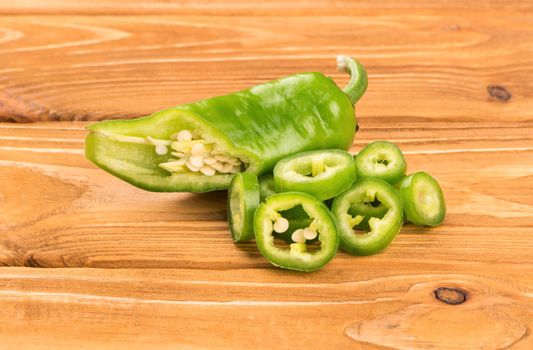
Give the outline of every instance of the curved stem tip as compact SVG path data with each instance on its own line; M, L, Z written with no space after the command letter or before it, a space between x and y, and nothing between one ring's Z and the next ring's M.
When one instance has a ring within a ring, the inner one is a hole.
M347 94L351 101L353 105L359 100L366 90L368 83L367 75L366 71L362 65L351 57L342 55L337 55L337 69L341 72L346 72L350 74L350 81L343 90Z

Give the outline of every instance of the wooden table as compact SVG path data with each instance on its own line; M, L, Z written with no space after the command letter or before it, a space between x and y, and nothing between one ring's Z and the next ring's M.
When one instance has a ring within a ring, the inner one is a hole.
M420 2L383 0L368 2L317 1L254 1L192 2L93 0L63 1L3 0L0 5L0 263L0 349L60 349L89 348L130 349L268 348L339 349L533 349L533 300L533 5L532 1L469 0ZM354 54L368 68L370 85L357 110L361 128L353 146L354 153L374 139L395 141L405 152L410 172L425 170L440 180L447 199L448 215L443 226L429 229L407 225L386 252L372 257L353 257L341 252L332 263L318 273L296 273L275 269L259 254L253 242L234 246L226 228L225 194L157 194L141 191L95 168L82 156L86 121L141 116L169 106L229 92L299 71L323 71L343 86L348 78L335 71L335 54Z

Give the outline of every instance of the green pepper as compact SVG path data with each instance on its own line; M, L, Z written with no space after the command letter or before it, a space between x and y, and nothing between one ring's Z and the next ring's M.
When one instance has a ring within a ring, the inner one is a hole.
M269 174L263 174L263 175L259 177L259 181L260 197L261 202L263 201L269 196L276 193L273 175L272 173L267 173Z
M340 55L338 67L349 72L352 78L343 91L329 78L320 73L301 73L263 84L233 94L208 99L175 107L139 119L105 121L88 126L90 132L86 140L85 156L102 169L136 186L150 191L171 192L203 192L227 188L234 173L245 171L259 175L271 171L279 159L303 151L334 148L346 149L351 146L356 128L353 106L363 94L367 85L367 77L363 67L351 58Z
M339 238L334 221L327 207L321 202L308 194L296 192L285 192L275 194L268 197L265 202L260 204L254 216L254 229L257 245L260 251L273 265L284 268L301 271L314 271L324 266L335 256L339 242ZM289 220L281 214L284 212L298 207L302 208L311 221L307 227L295 230L291 236L292 244L285 248L277 245L275 235L284 233L289 230Z
M274 177L276 192L295 191L304 192L314 196L322 201L332 198L344 191L355 181L355 168L353 159L351 154L342 150L319 150L300 153L290 156L279 161L274 168Z
M446 212L446 207L443 193L441 188L436 180L428 174L424 172L417 172L406 177L399 183L399 190L402 201L403 201L404 211L407 220L417 225L436 226L443 222Z
M227 209L228 217L228 225L234 242L239 242L249 240L254 237L253 226L253 219L255 211L260 201L258 180L256 175L249 173L236 173L230 184L228 195Z
M404 177L407 166L406 162L401 151L394 143L386 141L375 141L368 145L359 152L355 158L355 164L358 177L363 178L371 177L378 178L388 182L393 185L398 182Z
M388 183L382 180L374 178L357 179L348 190L335 198L332 209L332 213L337 224L341 242L341 248L351 254L358 255L368 255L378 253L387 247L401 229L403 222L403 212L402 203L396 190ZM365 210L359 210L359 208L366 208L366 203L378 202L388 210L381 217L381 212L375 211L376 216L365 217L369 213ZM369 229L365 230L362 224L366 218Z

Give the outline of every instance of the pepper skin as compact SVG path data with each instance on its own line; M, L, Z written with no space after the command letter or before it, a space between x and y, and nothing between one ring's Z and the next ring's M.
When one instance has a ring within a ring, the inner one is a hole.
M294 191L304 192L312 195L322 201L327 200L336 196L347 189L354 182L356 177L354 161L351 154L342 150L335 149L331 150L321 150L299 153L283 159L277 163L274 169L274 179L276 192Z
M228 225L234 242L240 242L250 240L254 238L253 225L253 219L255 211L260 201L259 185L257 177L253 174L249 173L238 173L233 176L228 192L227 206L228 220Z
M405 177L399 184L399 188L400 196L403 202L405 216L407 220L417 225L434 226L440 225L444 220L446 213L446 208L444 196L441 187L435 179L425 172L418 172Z
M356 128L353 106L365 91L367 84L366 73L361 65L349 57L341 56L339 60L340 69L348 71L352 79L343 91L329 78L320 73L303 73L283 78L232 94L174 107L149 116L132 120L116 120L99 122L90 126L85 149L86 157L102 169L136 186L150 191L165 192L204 192L223 189L227 189L234 173L245 171L258 175L269 172L280 159L298 152L329 148L346 149L351 146ZM218 170L203 161L212 161L214 156L230 158L229 163L215 163ZM194 159L191 147L200 142L207 153L202 153ZM185 131L194 137L184 137L185 141L179 141L179 133Z

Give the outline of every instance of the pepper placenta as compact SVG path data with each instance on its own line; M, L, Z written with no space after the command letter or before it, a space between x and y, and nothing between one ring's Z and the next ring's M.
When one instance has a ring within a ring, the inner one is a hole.
M228 225L234 242L239 242L249 240L254 237L253 226L253 219L255 211L260 202L259 187L257 176L250 173L236 173L231 181L228 193L227 209L228 217Z
M405 177L399 184L399 190L401 198L403 202L405 216L407 220L417 225L436 226L443 222L446 212L446 207L443 193L437 181L427 173L423 172L418 172Z
M260 251L273 265L288 269L303 271L314 271L324 266L335 256L339 243L339 238L334 221L327 207L314 197L304 193L296 192L286 192L274 194L268 197L265 202L260 204L256 211L254 218L254 228L257 245ZM286 248L275 245L276 234L282 234L289 230L290 225L289 220L281 214L296 207L301 207L311 221L306 228L297 228L291 235L291 244Z
M271 171L277 161L289 155L304 151L333 148L346 149L351 146L356 128L353 106L363 94L367 85L367 77L363 67L351 58L344 56L338 56L339 69L350 72L351 80L345 88L341 89L329 78L320 73L301 73L263 84L232 94L170 108L147 117L130 120L119 120L105 121L88 126L90 132L87 137L85 150L87 158L106 171L136 186L151 191L174 192L202 192L228 188L233 174L245 171L259 175Z
M274 177L276 192L295 191L304 192L314 196L320 200L324 201L334 197L348 188L356 178L354 162L351 154L342 150L319 150L296 154L283 159L277 163L274 169Z
M368 145L359 152L355 158L355 164L358 178L379 178L392 184L399 182L405 175L407 165L405 160L401 151L394 143L386 141L375 141Z
M341 242L340 247L349 253L356 255L368 255L378 253L387 247L401 229L403 222L403 212L402 203L396 190L388 183L382 180L373 178L357 179L350 188L335 198L332 208L332 212L338 227ZM365 217L369 212L358 210L358 208L365 208L366 203L376 203L378 202L388 210L382 215L376 212L377 216ZM367 219L368 229L360 226Z

